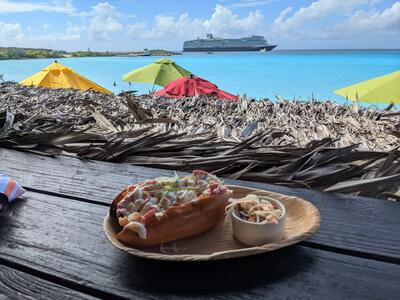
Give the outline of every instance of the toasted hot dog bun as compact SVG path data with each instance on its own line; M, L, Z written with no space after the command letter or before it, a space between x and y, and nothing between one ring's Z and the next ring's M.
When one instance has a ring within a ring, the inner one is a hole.
M194 200L178 206L172 206L165 211L163 216L159 219L153 215L143 223L147 232L145 239L141 238L136 230L132 230L133 226L124 226L121 231L117 234L117 239L127 245L138 247L150 247L204 233L212 228L224 219L225 212L225 208L232 193L228 190L223 193L218 195L202 195ZM127 192L123 190L113 202L110 209L110 215L116 219L116 206L125 196Z
M209 230L224 219L226 206L232 193L216 176L200 170L195 170L192 175L171 178L161 177L154 179L150 179L136 185L130 185L115 198L110 207L110 216L118 221L121 229L117 236L118 240L127 245L138 247L150 247L197 235Z

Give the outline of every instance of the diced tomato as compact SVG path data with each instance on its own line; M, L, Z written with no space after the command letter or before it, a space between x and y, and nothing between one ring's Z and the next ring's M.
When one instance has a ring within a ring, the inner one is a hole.
M211 194L216 195L224 193L227 189L227 187L217 182L213 181L211 181L209 186L210 192Z
M248 220L248 221L255 222L256 222L257 219L256 216L250 216Z
M143 187L142 186L142 191L150 191L154 188L153 187L152 185L147 185Z
M150 209L142 218L143 222L145 222L150 218L155 215L156 211L156 209L154 208Z
M149 180L144 181L146 182L141 183L141 186L148 185L155 185L153 184L157 183L157 181L153 179L149 179Z
M206 176L210 173L205 172L207 171L199 170L195 170L191 173L197 177L204 176Z
M211 191L212 191L218 188L219 184L218 182L212 181L211 180L209 187Z

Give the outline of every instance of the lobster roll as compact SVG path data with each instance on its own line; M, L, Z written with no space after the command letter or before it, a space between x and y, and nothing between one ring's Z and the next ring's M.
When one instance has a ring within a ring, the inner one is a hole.
M125 244L136 247L150 247L200 234L209 230L223 220L225 213L225 208L232 193L215 175L197 169L190 175L170 177L161 177L145 181L139 184L129 186L116 197L110 206L110 216L118 220L121 229L116 238Z

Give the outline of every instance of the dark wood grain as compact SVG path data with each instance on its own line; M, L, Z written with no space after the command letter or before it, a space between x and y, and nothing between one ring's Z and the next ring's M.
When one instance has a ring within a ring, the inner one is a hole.
M308 243L312 243L316 246L336 248L340 250L356 252L367 257L373 257L380 260L400 263L400 235L398 229L400 225L400 203L362 197L356 197L348 195L323 193L304 189L294 189L273 185L233 180L225 180L230 184L243 185L301 197L315 204L321 212L321 228ZM0 171L8 174L21 181L23 185L37 190L51 192L78 198L83 201L90 200L108 205L118 192L132 182L139 182L149 178L172 175L172 171L162 170L133 166L125 164L115 164L103 162L91 162L69 157L61 157L53 158L0 149L0 157L2 161Z
M154 169L123 164L110 163L97 161L87 161L65 156L59 156L54 158L15 151L0 148L0 171L7 174L20 181L24 186L40 190L53 192L74 197L89 199L109 204L111 198L116 196L117 193L131 183L136 182L156 176L166 176L175 174L171 171Z
M222 299L256 299L271 296L276 299L323 299L328 298L345 299L394 299L400 292L398 281L400 274L400 265L393 264L298 246L291 247L278 251L256 256L225 261L194 263L178 263L150 261L133 257L122 251L115 248L106 240L102 228L102 222L108 207L36 193L28 192L26 198L18 201L0 219L0 258L31 269L46 273L69 284L78 284L86 288L96 289L105 294L128 298L136 298L167 299L216 297Z
M99 299L53 283L12 268L0 264L0 299L10 299L8 300L17 299L57 299L59 300L64 299Z

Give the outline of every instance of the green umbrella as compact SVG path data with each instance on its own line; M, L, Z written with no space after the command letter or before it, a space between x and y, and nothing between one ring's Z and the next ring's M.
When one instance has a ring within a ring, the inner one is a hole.
M192 73L188 71L177 65L174 61L167 59L159 59L153 63L143 67L139 68L128 73L122 76L122 80L130 82L149 83L164 86L170 82L176 79L188 76Z

